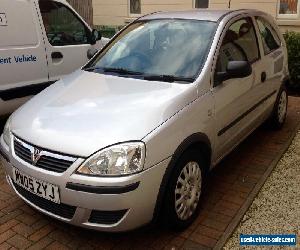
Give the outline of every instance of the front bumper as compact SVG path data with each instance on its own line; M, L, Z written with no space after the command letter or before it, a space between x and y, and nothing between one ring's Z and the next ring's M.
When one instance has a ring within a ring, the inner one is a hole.
M8 181L18 195L30 205L43 213L55 218L77 226L104 231L113 232L126 231L134 229L148 223L152 220L158 194L162 179L170 159L165 160L153 167L134 175L119 177L93 177L75 174L74 171L80 166L84 159L77 159L74 164L63 173L55 173L35 167L20 159L14 154L14 150L6 145L1 136L0 141L1 158ZM61 205L52 202L39 197L14 184L12 180L13 172L13 166L22 172L37 179L59 186ZM61 209L63 213L57 211Z

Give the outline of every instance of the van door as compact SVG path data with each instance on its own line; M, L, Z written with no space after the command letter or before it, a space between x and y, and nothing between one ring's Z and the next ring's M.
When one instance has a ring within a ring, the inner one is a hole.
M89 27L75 11L69 6L60 2L47 0L40 0L39 3L43 24L43 28L45 35L45 40L47 54L49 65L49 76L51 80L56 80L67 74L71 73L85 64L88 60L88 50L94 47L98 50L102 45L100 41L94 45L91 45L91 30Z
M38 14L36 10L35 2L26 0L1 0L0 9L0 56L0 116L10 112L25 101L23 97L29 96L37 93L47 86L48 82L47 59L46 61L45 47L43 41L43 37L40 31L40 25L38 21Z

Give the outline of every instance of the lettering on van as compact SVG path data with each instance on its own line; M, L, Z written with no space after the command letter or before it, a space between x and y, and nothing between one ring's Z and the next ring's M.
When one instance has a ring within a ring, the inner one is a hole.
M7 21L6 14L4 13L0 13L0 26L7 26Z
M20 55L22 56L17 56L2 58L0 56L0 65L3 64L10 64L17 63L15 64L26 63L32 63L37 62L37 57L33 55Z

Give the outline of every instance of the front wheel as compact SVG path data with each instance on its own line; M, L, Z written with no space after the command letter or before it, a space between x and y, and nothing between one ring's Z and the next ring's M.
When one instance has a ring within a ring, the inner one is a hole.
M164 201L164 213L166 221L169 227L175 230L182 230L189 226L195 219L198 216L201 195L202 193L205 174L205 162L199 151L194 150L190 150L182 155L182 156L176 165L173 173L170 179L167 189L166 198Z
M288 97L287 92L285 87L283 86L280 90L271 116L269 120L269 122L272 128L277 129L281 129L286 119L287 113Z

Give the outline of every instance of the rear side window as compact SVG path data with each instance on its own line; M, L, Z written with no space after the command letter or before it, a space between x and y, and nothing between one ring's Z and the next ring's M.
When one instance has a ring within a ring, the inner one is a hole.
M44 0L39 2L42 17L44 25L48 40L51 45L56 46L76 45L85 44L89 43L89 32L87 28L79 18L68 8L64 5L60 3L51 1L46 1Z
M264 51L265 54L268 54L275 50L279 48L281 43L280 40L280 39L277 34L273 27L264 19L260 17L258 17L256 18L260 33L262 40Z

